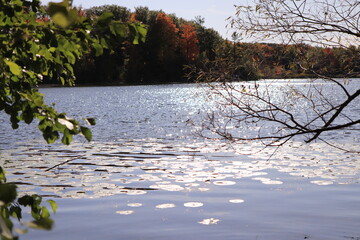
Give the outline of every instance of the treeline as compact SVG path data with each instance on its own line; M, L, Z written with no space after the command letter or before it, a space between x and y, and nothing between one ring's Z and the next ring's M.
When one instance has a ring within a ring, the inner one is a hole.
M303 78L320 76L321 75L331 77L360 77L360 47L350 46L346 48L329 48L319 47L302 44L292 45L261 43L237 43L225 41L221 49L217 51L223 58L227 58L234 63L231 64L238 67L233 68L234 75L245 80L249 79L274 78Z
M250 80L262 78L298 78L315 76L315 73L329 76L340 77L346 76L355 77L359 76L360 68L360 62L359 47L339 48L329 48L315 47L301 44L293 45L258 43L238 43L223 39L214 29L204 27L204 19L200 17L190 21L178 17L173 14L167 14L161 11L150 10L146 7L137 7L134 12L127 8L115 5L106 5L83 10L79 13L94 21L104 13L108 12L112 13L114 19L126 22L141 22L147 25L147 32L146 41L135 45L125 41L121 43L113 43L100 55L95 52L86 55L77 61L74 70L78 83L83 84L105 85L112 84L153 84L175 82L187 82L196 81L197 75L190 72L195 68L188 68L184 66L195 66L196 69L211 70L216 74L217 69L222 72L219 68L229 68L228 75L233 80ZM95 35L107 37L112 33L99 30ZM112 31L121 31L121 29L115 29ZM53 81L47 79L48 83Z
M188 82L184 66L194 64L202 59L215 60L215 50L223 40L215 30L204 27L204 20L199 17L192 21L188 21L171 14L166 14L161 11L156 11L150 10L146 7L137 7L134 12L124 7L113 5L105 5L84 10L84 14L91 19L95 19L100 16L105 12L112 12L114 20L129 21L138 21L147 25L147 34L145 43L133 44L122 43L114 48L108 49L99 57L94 53L86 56L76 63L75 70L75 74L77 78L77 83L100 84L147 84L177 82Z

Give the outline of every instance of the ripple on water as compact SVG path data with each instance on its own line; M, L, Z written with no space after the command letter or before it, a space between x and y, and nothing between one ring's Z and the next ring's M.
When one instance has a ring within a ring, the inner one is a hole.
M188 202L184 203L184 205L185 207L194 208L202 207L204 204L200 202Z
M35 147L31 144L23 145L16 149L1 152L2 156L8 156L14 160L2 163L8 172L8 179L25 182L31 179L33 189L25 188L25 185L19 185L20 191L39 191L45 194L50 192L62 197L72 197L81 198L110 196L117 194L139 195L146 194L147 190L135 190L149 188L172 192L182 192L193 191L204 192L212 190L211 184L218 186L230 186L249 178L255 181L270 185L278 185L283 184L284 180L277 178L263 177L268 174L267 169L271 169L297 177L308 177L310 183L318 185L341 184L349 184L359 181L360 161L354 153L345 157L334 149L321 144L310 145L315 154L304 154L302 146L283 148L275 153L273 159L267 159L264 154L255 154L248 156L248 160L242 160L241 149L219 149L217 144L207 144L206 151L201 148L201 144L187 144L172 145L170 149L167 143L155 142L146 140L128 142L124 141L122 145L115 143L94 143L90 145L75 144L68 146L61 146L51 147L41 144ZM67 187L56 186L50 187L51 183L56 183L60 182ZM221 150L224 154L212 154ZM230 159L226 152L232 153ZM138 145L148 146L146 149ZM193 152L197 147L200 151ZM72 187L77 190L71 191ZM127 190L124 185L128 186ZM210 158L214 155L214 159Z
M198 222L199 224L206 225L211 225L218 224L220 221L220 219L212 218L208 218L210 219L203 219L203 220Z
M169 203L164 203L166 204L162 204L156 205L156 208L161 209L175 208L177 206L175 204Z

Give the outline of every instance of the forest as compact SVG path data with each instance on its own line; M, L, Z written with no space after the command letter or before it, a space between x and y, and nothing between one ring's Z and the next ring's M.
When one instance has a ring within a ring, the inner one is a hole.
M97 18L106 12L112 13L114 20L126 22L141 22L147 26L147 31L146 41L135 45L127 41L115 44L104 50L103 54L98 56L95 51L85 55L76 62L74 70L77 84L99 85L146 84L154 84L176 82L193 82L198 79L193 75L187 66L192 66L198 69L217 68L222 60L231 61L232 65L236 66L231 74L233 80L251 80L263 78L303 78L316 76L312 73L314 72L333 77L358 77L360 70L360 57L357 53L360 47L351 46L347 48L333 48L300 44L253 43L237 42L235 37L230 40L222 38L220 34L213 29L204 26L205 19L199 16L195 17L195 20L186 20L173 14L168 14L161 11L150 10L146 7L137 7L133 12L125 7L114 5L106 5L79 10L80 14L88 17L93 20ZM43 82L56 84L56 80L45 78ZM106 31L101 32L97 31L97 35L109 35ZM309 66L313 72L308 71Z

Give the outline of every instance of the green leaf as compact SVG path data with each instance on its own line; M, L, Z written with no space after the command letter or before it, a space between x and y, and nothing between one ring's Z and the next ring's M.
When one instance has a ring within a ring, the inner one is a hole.
M38 195L34 194L33 196L32 194L32 197L34 201L34 206L37 205L35 206L40 206L40 205L42 201L42 197Z
M63 28L65 28L69 26L70 24L70 22L69 22L67 17L63 14L61 13L57 13L52 16L52 20L58 25Z
M143 24L139 25L138 26L138 32L140 35L140 41L144 42L146 41L147 31L147 27L146 29L145 25L141 25Z
M95 50L95 55L98 56L102 55L103 53L103 48L99 43L95 43L92 45Z
M35 105L39 107L43 106L44 102L43 96L40 94L36 94L32 100Z
M139 41L144 42L145 42L147 33L147 29L146 29L145 25L137 23L130 23L129 26L130 32L133 39L133 44L139 44Z
M53 128L49 126L47 126L43 131L43 136L46 141L50 144L50 143L54 143L58 138L59 140L59 133L57 131L53 131Z
M68 16L69 6L68 1L64 1L59 3L50 2L49 4L48 11L51 17L55 24L59 25L59 26L64 28L70 25L70 21L68 20Z
M64 66L72 75L74 75L74 71L72 65L67 63L65 63Z
M70 51L66 51L65 53L64 51L64 54L70 64L74 64L76 60L76 58Z
M104 48L109 48L109 46L105 38L101 38L100 41L101 46Z
M34 116L31 108L29 107L28 107L23 111L22 116L22 117L25 122L25 123L30 124L33 120Z
M66 82L64 78L60 76L60 81L62 85L65 85Z
M127 28L126 24L119 22L113 22L115 23L111 24L110 29L111 29L113 34L118 36L122 38L125 38L127 34Z
M89 142L92 140L92 134L90 129L85 127L81 127L81 132Z
M131 42L135 45L139 44L139 36L138 31L135 24L129 24L130 33L132 38L133 38L133 42Z
M72 135L69 131L68 129L65 129L62 139L62 143L66 145L69 145L72 141Z
M9 66L11 73L15 75L20 75L22 71L21 67L15 63L11 61L4 59L5 64Z
M10 215L15 218L16 218L20 221L22 217L22 211L20 207L16 206L11 206L10 209Z
M104 12L98 19L98 23L104 24L108 24L112 21L113 15L114 17L113 13L109 12Z
M0 183L5 183L6 181L6 177L4 169L0 166Z
M12 122L12 128L14 129L16 129L20 126L18 125L19 121L17 114L12 114L10 118L11 124Z
M57 210L57 205L55 201L53 200L47 200L47 201L50 205L52 209L52 210L55 214Z
M96 125L96 119L94 118L86 118L85 121L90 125Z
M12 203L16 198L17 196L17 186L14 184L10 184L4 183L6 184L0 184L0 201L5 203L6 204Z
M45 206L42 207L41 216L43 218L49 218L50 216L50 214L48 210Z
M33 42L30 49L31 53L34 55L38 54L40 47L34 42Z
M21 205L26 207L27 206L32 206L34 204L34 200L32 196L26 195L18 199L18 203Z

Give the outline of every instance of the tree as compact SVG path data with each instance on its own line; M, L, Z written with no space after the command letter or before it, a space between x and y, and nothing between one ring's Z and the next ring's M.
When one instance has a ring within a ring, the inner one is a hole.
M214 30L215 29L209 28L211 29L204 27L205 19L199 16L197 16L194 22L197 35L199 42L200 53L204 53L207 59L211 61L215 59L216 55L216 50L218 47L223 41L223 40L219 33Z
M332 69L322 67L320 72L313 66L319 66L319 62L315 65L304 47L299 49L294 63L307 72L313 74L314 78L305 85L298 87L291 82L281 85L275 84L271 81L256 81L251 83L235 84L229 82L226 73L231 72L232 64L227 64L215 74L206 71L201 72L200 79L206 81L218 80L219 84L209 84L209 93L217 104L218 108L208 115L207 121L203 123L202 134L209 136L213 134L232 141L239 141L260 140L267 146L280 146L295 138L300 137L307 143L317 140L328 141L321 136L343 129L357 130L360 122L359 115L352 112L348 108L356 106L360 93L359 85L353 84L352 87L347 87L349 80L329 78ZM325 0L314 1L298 0L255 0L253 6L237 6L237 14L230 19L232 28L236 29L238 35L247 40L276 41L286 44L324 46L330 48L322 52L329 64L338 64L332 56L334 47L348 49L350 44L357 44L360 36L358 21L360 17L360 2L350 0L345 1ZM329 82L329 88L322 88L317 82ZM245 133L238 130L242 127L254 131ZM342 77L353 76L353 71L351 70ZM333 90L337 95L332 95Z
M74 85L74 63L84 55L93 52L99 56L115 42L131 41L134 45L145 40L146 31L145 26L139 23L112 21L112 13L104 13L92 21L84 16L82 11L71 6L70 1L65 0L59 3L50 3L46 10L40 6L40 0L0 0L0 109L10 116L10 121L14 129L18 128L20 121L30 124L34 119L38 119L38 127L47 143L52 143L62 136L62 144L70 144L74 135L81 134L90 142L92 135L90 129L80 124L77 120L69 118L65 113L59 113L51 106L45 105L43 96L38 89L38 84L42 83L46 78L64 84ZM53 221L47 208L42 205L42 198L37 195L18 197L15 183L7 183L4 170L0 166L0 235L3 240L19 239L13 233L13 224L11 218L22 219L22 207L30 207L33 220L27 226L34 228L51 229ZM48 201L53 211L56 212L56 205L54 201ZM88 118L83 120L93 126L96 120ZM98 34L105 30L108 34Z
M158 57L160 62L165 62L171 60L175 57L176 53L175 53L178 48L179 44L179 30L172 20L167 14L160 12L157 17L155 25L156 33L157 38L160 45L157 56Z
M178 79L182 74L182 65L179 52L179 30L171 18L166 14L162 12L158 12L150 11L149 14L148 19L150 27L147 41L144 46L146 67L145 70L145 79L154 82L169 82L173 79Z
M180 29L181 33L181 38L180 42L183 55L187 61L187 62L192 63L190 62L196 61L195 60L199 53L199 49L197 35L195 29L192 24L187 23L183 23L185 24L182 24Z
M126 49L128 48L128 45L132 45L130 40L125 38L121 39L112 37L114 30L116 33L116 27L115 26L108 27L106 22L103 24L98 24L98 18L104 14L109 14L112 20L115 20L119 26L125 26L124 23L130 23L131 13L129 9L115 5L105 5L103 6L93 7L84 11L86 16L91 19L92 29L93 29L92 33L95 37L106 40L109 46L105 49L103 51L100 55L93 51L83 56L80 61L77 62L75 66L75 74L77 77L79 83L95 83L106 84L113 83L118 84L124 82L125 67L127 59ZM120 31L127 31L125 27L124 29L117 29ZM135 25L139 23L132 22L131 24Z
M91 18L95 18L101 16L104 12L108 12L113 14L113 20L119 21L126 22L129 20L131 13L130 9L123 7L115 5L105 5L101 6L98 6L90 8L85 10L86 16L90 17Z
M91 133L89 128L80 125L78 121L67 117L65 113L57 113L54 108L45 104L42 95L38 90L38 84L46 78L65 84L73 85L75 80L74 73L74 65L77 59L93 51L97 57L113 44L120 41L130 40L136 44L145 39L146 30L142 24L112 21L112 13L106 13L95 19L93 24L85 17L78 14L78 9L71 7L67 1L59 3L51 3L48 8L48 13L41 8L38 0L29 1L17 0L10 1L1 0L0 9L0 72L0 110L10 115L10 120L14 129L18 128L20 121L30 124L36 117L39 121L38 125L43 134L44 139L49 143L56 141L62 133L62 143L69 144L72 140L72 135L83 134L87 140L91 140ZM48 14L52 17L50 21L44 21L44 17ZM94 119L85 119L89 124L94 124Z

